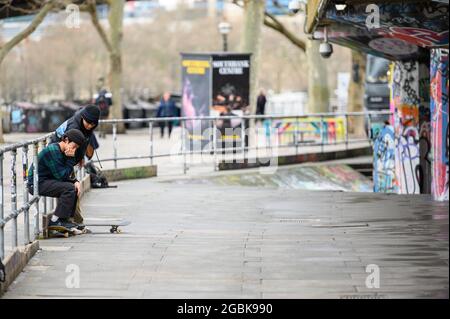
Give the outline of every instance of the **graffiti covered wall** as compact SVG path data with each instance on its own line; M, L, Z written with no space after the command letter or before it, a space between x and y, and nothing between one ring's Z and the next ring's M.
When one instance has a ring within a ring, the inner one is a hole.
M395 164L395 143L394 128L390 125L385 125L377 135L374 141L373 148L374 160L373 164L374 168L373 172L374 192L389 193L398 193L398 183L396 179Z
M419 106L420 102L419 93L419 63L415 61L407 62L396 62L393 69L391 89L391 110L393 116L395 143L395 170L397 179L396 179L399 194L420 194L420 189L417 172L420 165L419 138Z
M449 152L448 105L448 95L449 83L448 72L449 68L448 61L448 50L438 49L435 49L431 51L431 103L430 107L431 119L432 171L433 175L432 182L432 193L435 200L449 200Z

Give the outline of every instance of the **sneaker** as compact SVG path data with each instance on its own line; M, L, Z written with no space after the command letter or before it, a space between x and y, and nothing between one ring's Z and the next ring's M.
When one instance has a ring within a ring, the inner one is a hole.
M65 220L61 218L60 218L55 222L54 223L51 219L50 222L49 220L48 227L64 227L68 229L77 228L77 225L69 222L70 221Z
M72 225L73 223L77 229L82 231L84 230L86 226L82 223L79 223L74 220L74 218L69 218L68 222L69 221Z
M79 223L80 224L75 224L77 225L77 229L81 231L82 231L87 227L83 224Z

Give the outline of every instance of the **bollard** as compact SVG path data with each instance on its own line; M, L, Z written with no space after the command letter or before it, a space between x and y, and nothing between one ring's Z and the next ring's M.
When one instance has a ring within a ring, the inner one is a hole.
M3 221L4 217L4 197L3 178L3 163L4 157L3 153L0 153L0 221ZM0 224L0 261L4 259L5 255L4 242L4 226L6 225Z
M22 161L23 183L23 200L25 209L24 210L24 244L26 245L30 243L30 228L29 209L27 205L27 204L29 200L29 194L27 186L28 161L28 146L24 146L22 152Z

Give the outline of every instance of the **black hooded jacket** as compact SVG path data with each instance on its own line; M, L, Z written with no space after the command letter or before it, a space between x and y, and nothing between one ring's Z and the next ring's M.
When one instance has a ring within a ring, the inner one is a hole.
M94 131L97 125L91 130L87 130L84 126L82 122L82 110L79 110L70 118L64 122L56 129L55 134L51 137L52 142L59 142L66 131L73 129L77 129L81 131L86 138L86 142L78 148L74 158L75 163L74 161L73 165L75 165L81 161L85 155L87 148L89 144L96 150L99 146L98 142L95 136Z

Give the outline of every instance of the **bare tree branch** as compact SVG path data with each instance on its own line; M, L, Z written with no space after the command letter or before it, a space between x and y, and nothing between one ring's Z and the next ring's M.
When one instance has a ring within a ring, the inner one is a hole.
M112 51L112 46L110 41L104 29L100 23L98 17L96 7L96 1L94 0L88 0L87 7L86 9L89 13L91 17L91 20L98 33L106 48L109 53L113 52Z
M304 52L306 52L306 43L299 38L293 33L289 30L273 15L266 11L265 10L265 14L264 25L278 32L284 36L292 43ZM232 0L232 3L242 8L244 8L243 7L239 0Z
M264 20L264 24L268 27L269 27L278 32L284 36L304 52L306 52L306 43L299 38L293 33L289 30L274 16L267 12L265 12L265 13L266 18Z
M42 22L48 13L55 7L56 3L55 1L49 1L42 7L38 13L27 27L15 36L10 40L0 47L0 66L6 55L10 52L12 48L18 44L36 30L36 29Z

